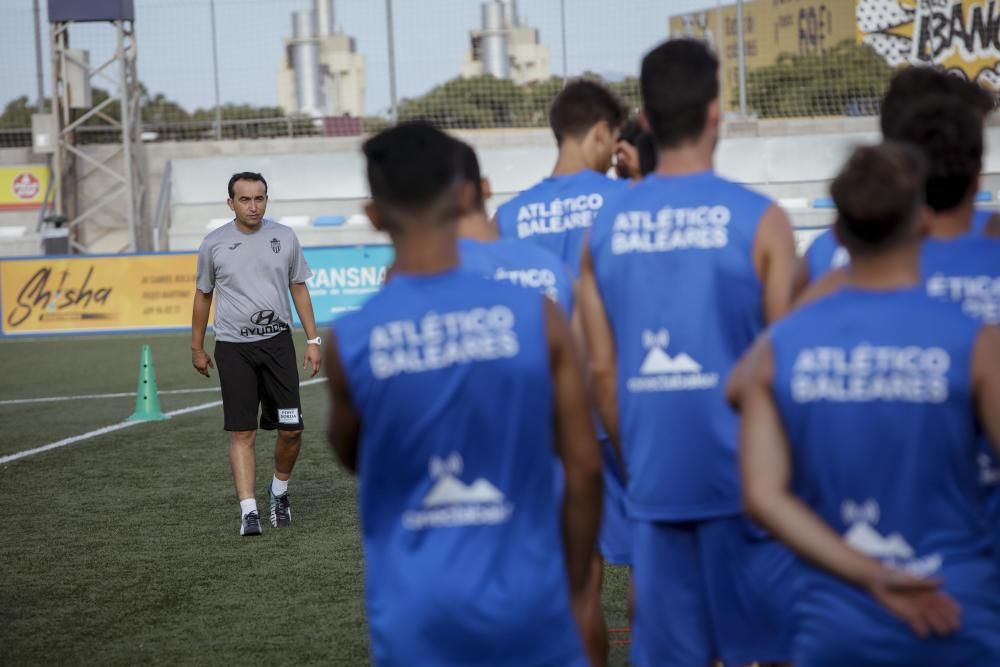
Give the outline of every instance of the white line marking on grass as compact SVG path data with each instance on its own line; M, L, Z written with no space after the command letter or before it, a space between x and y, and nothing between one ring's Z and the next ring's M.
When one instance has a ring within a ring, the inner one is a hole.
M126 421L121 422L31 449L0 457L0 465L15 461L19 459L60 448L85 440L147 422L141 421ZM218 400L175 410L165 413L167 417L174 417L208 409L222 405L222 401ZM314 378L300 383L300 387L313 385L324 381L326 378Z
M118 392L116 393L95 394L64 396L43 397L20 399L12 399L0 400L0 406L5 405L12 405L79 400L101 399L130 397L135 396L135 392ZM177 389L167 390L159 390L158 395L180 394L210 392L216 392L221 389L217 386L211 387Z

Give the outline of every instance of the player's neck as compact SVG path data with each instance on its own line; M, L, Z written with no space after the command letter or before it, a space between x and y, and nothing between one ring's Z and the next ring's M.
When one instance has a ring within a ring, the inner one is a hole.
M256 225L251 225L244 222L238 218L234 218L236 229L245 234L251 234L255 233L261 229L263 225L264 218L262 217Z
M698 173L714 169L714 142L709 137L705 136L693 142L683 144L677 147L661 150L658 159L656 174L666 176L678 176Z
M424 229L414 230L408 234L393 235L393 244L395 251L395 259L393 265L394 273L426 275L444 272L457 268L459 264L456 229L453 225L438 229Z
M894 249L871 256L862 255L852 259L846 269L848 273L848 282L855 287L868 290L886 290L901 289L916 286L920 281L920 241L914 240Z
M584 171L593 170L593 165L588 161L587 156L580 142L570 139L565 139L559 148L559 152L557 160L551 175L555 177L576 174Z
M463 216L459 219L458 226L458 237L468 239L485 242L491 242L499 239L499 235L496 229L487 218L485 211L480 209L472 213Z
M970 197L954 208L947 211L935 212L930 232L931 238L946 240L952 239L963 235L969 232L971 228L971 220L974 210L974 200Z

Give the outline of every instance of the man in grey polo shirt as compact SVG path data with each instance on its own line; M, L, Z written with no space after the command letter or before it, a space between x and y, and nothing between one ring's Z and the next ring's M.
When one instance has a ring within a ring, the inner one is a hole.
M214 364L203 345L213 294L217 294L214 326L216 339L215 354L222 392L225 430L231 432L230 462L241 509L241 535L261 535L262 529L255 498L255 446L259 412L259 428L277 431L274 476L268 490L271 526L278 527L291 525L287 484L300 449L303 425L295 351L290 329L292 323L289 292L308 339L303 368L310 367L314 377L321 364L320 343L306 281L311 275L296 234L289 228L264 218L267 200L267 183L259 173L245 172L233 175L228 184L228 204L235 215L234 220L207 235L199 249L192 324L192 364L197 371L207 377Z

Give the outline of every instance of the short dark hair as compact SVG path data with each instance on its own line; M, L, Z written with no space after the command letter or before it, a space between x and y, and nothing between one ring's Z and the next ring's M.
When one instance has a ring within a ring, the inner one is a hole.
M637 118L630 118L623 127L618 140L627 142L636 148L639 156L639 175L644 176L655 171L657 159L655 143L651 134L643 129Z
M485 204L480 165L475 151L470 145L463 141L456 141L459 157L462 179L473 186L475 198L474 205L481 208Z
M657 166L657 150L653 136L647 132L643 132L637 139L636 147L639 155L639 167L640 175L644 177L655 171Z
M619 140L624 141L636 147L638 138L644 131L638 118L636 117L630 117L621 127L619 135Z
M708 105L719 96L718 60L703 42L688 38L667 40L646 54L641 64L640 87L646 117L657 146L661 148L672 148L701 135L706 126Z
M549 116L551 129L560 145L566 137L578 138L585 135L594 125L605 120L612 129L617 129L623 124L627 116L627 112L621 100L605 86L595 81L587 79L575 79L568 82L558 94L551 105Z
M997 106L994 96L975 83L930 66L911 66L898 71L893 77L882 101L880 113L880 124L885 140L898 140L896 127L908 110L921 101L931 96L945 96L954 97L984 117Z
M458 180L460 171L459 156L455 140L426 121L410 121L401 123L377 134L364 143L362 149L367 161L367 176L373 201L379 209L389 226L399 226L407 215L419 215L443 202L442 198ZM441 211L438 222L454 221L454 208L458 202L450 202L452 209Z
M235 191L234 187L236 182L242 180L253 181L263 183L266 197L268 187L265 179L260 173L252 172L240 172L235 174L230 178L227 189L229 198L232 199L235 195Z
M921 101L903 115L894 127L894 140L911 144L923 153L928 163L928 173L925 192L926 203L935 211L947 211L959 205L971 191L981 170L983 150L983 118L957 97L937 95Z
M830 190L838 212L835 224L839 239L852 255L875 252L891 246L906 236L906 232L910 230L922 203L926 169L924 159L916 149L909 145L889 142L880 145L859 147L852 154L832 184Z

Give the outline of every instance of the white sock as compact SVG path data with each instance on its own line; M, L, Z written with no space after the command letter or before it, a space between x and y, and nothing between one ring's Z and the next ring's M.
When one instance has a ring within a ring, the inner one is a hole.
M252 512L256 512L257 510L256 500L253 498L248 499L240 500L241 511L241 515L245 517L247 515Z
M281 496L287 493L288 485L288 480L280 480L276 477L273 477L271 489L274 496Z

